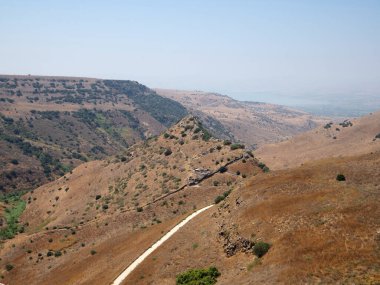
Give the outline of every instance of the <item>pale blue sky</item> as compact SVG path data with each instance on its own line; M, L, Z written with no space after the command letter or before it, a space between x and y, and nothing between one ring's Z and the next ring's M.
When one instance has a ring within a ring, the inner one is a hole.
M16 1L0 0L0 74L20 74L63 75L136 80L151 87L190 89L220 92L240 99L270 101L292 104L296 102L336 96L380 96L380 1L362 0L352 1L348 0L250 1L213 1L209 0L176 1L144 0L128 1L62 1Z

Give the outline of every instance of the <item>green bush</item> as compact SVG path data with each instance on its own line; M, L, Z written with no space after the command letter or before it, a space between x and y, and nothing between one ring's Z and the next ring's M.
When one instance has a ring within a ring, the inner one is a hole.
M265 255L269 250L270 248L270 244L265 242L260 242L262 241L255 243L254 247L253 248L253 253L260 258L261 257Z
M225 198L222 196L217 196L214 201L215 204L217 204L224 200Z
M16 194L12 194L0 196L0 201L4 201L7 205L7 206L4 212L4 217L6 221L6 227L0 229L0 240L9 239L13 238L21 229L23 227L19 223L18 219L24 211L26 204L27 203L23 200L21 198L22 193L18 193Z
M15 267L11 264L6 264L6 265L5 267L7 271L10 271Z
M232 144L230 147L231 150L242 149L246 148L245 147L243 144L234 143L236 144Z
M176 284L179 285L212 285L216 283L217 282L217 278L221 275L217 268L213 267L211 267L207 269L191 269L177 276L176 280Z
M217 204L224 200L231 192L231 190L229 190L225 192L224 191L223 195L217 196L214 201L215 204Z
M337 181L345 181L346 179L344 175L342 174L338 174L336 178Z

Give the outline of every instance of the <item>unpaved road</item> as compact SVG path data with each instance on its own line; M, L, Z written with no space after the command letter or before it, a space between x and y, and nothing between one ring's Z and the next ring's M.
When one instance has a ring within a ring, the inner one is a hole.
M210 205L208 206L203 208L193 213L173 228L171 230L155 243L141 255L132 263L113 281L112 285L121 285L124 279L141 263L155 250L160 246L167 240L172 236L182 227L188 223L188 222L201 213L212 207L214 205Z

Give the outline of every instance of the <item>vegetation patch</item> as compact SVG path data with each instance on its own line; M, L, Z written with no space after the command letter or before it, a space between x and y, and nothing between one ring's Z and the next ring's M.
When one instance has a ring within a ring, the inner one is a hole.
M253 248L253 253L260 258L266 254L269 250L271 246L269 243L263 242L262 241L255 243L255 244Z
M217 282L217 278L221 275L217 268L215 267L211 267L207 269L191 269L177 276L176 280L176 284L179 285L212 285L216 283Z
M242 144L236 143L235 144L231 144L230 149L232 150L243 149L246 147Z
M25 208L26 202L23 200L21 198L22 193L18 193L16 194L12 194L0 196L0 201L4 202L7 205L4 213L4 217L6 222L6 227L0 230L0 239L4 240L5 239L10 239L14 237L18 232L23 232L24 230L23 226L19 225L19 221L18 220Z
M231 190L224 192L223 195L220 195L215 198L214 203L217 204L224 200L231 192Z
M336 178L337 181L345 181L346 179L344 175L342 174L338 174Z

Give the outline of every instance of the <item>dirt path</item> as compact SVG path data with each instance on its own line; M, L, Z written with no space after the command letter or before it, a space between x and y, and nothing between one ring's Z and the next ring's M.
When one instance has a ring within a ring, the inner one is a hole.
M188 222L201 213L212 207L214 205L210 205L208 206L203 208L193 213L173 228L166 234L149 248L132 263L113 281L112 285L121 285L124 279L141 263L155 250L160 246L172 236L182 227L188 223Z

